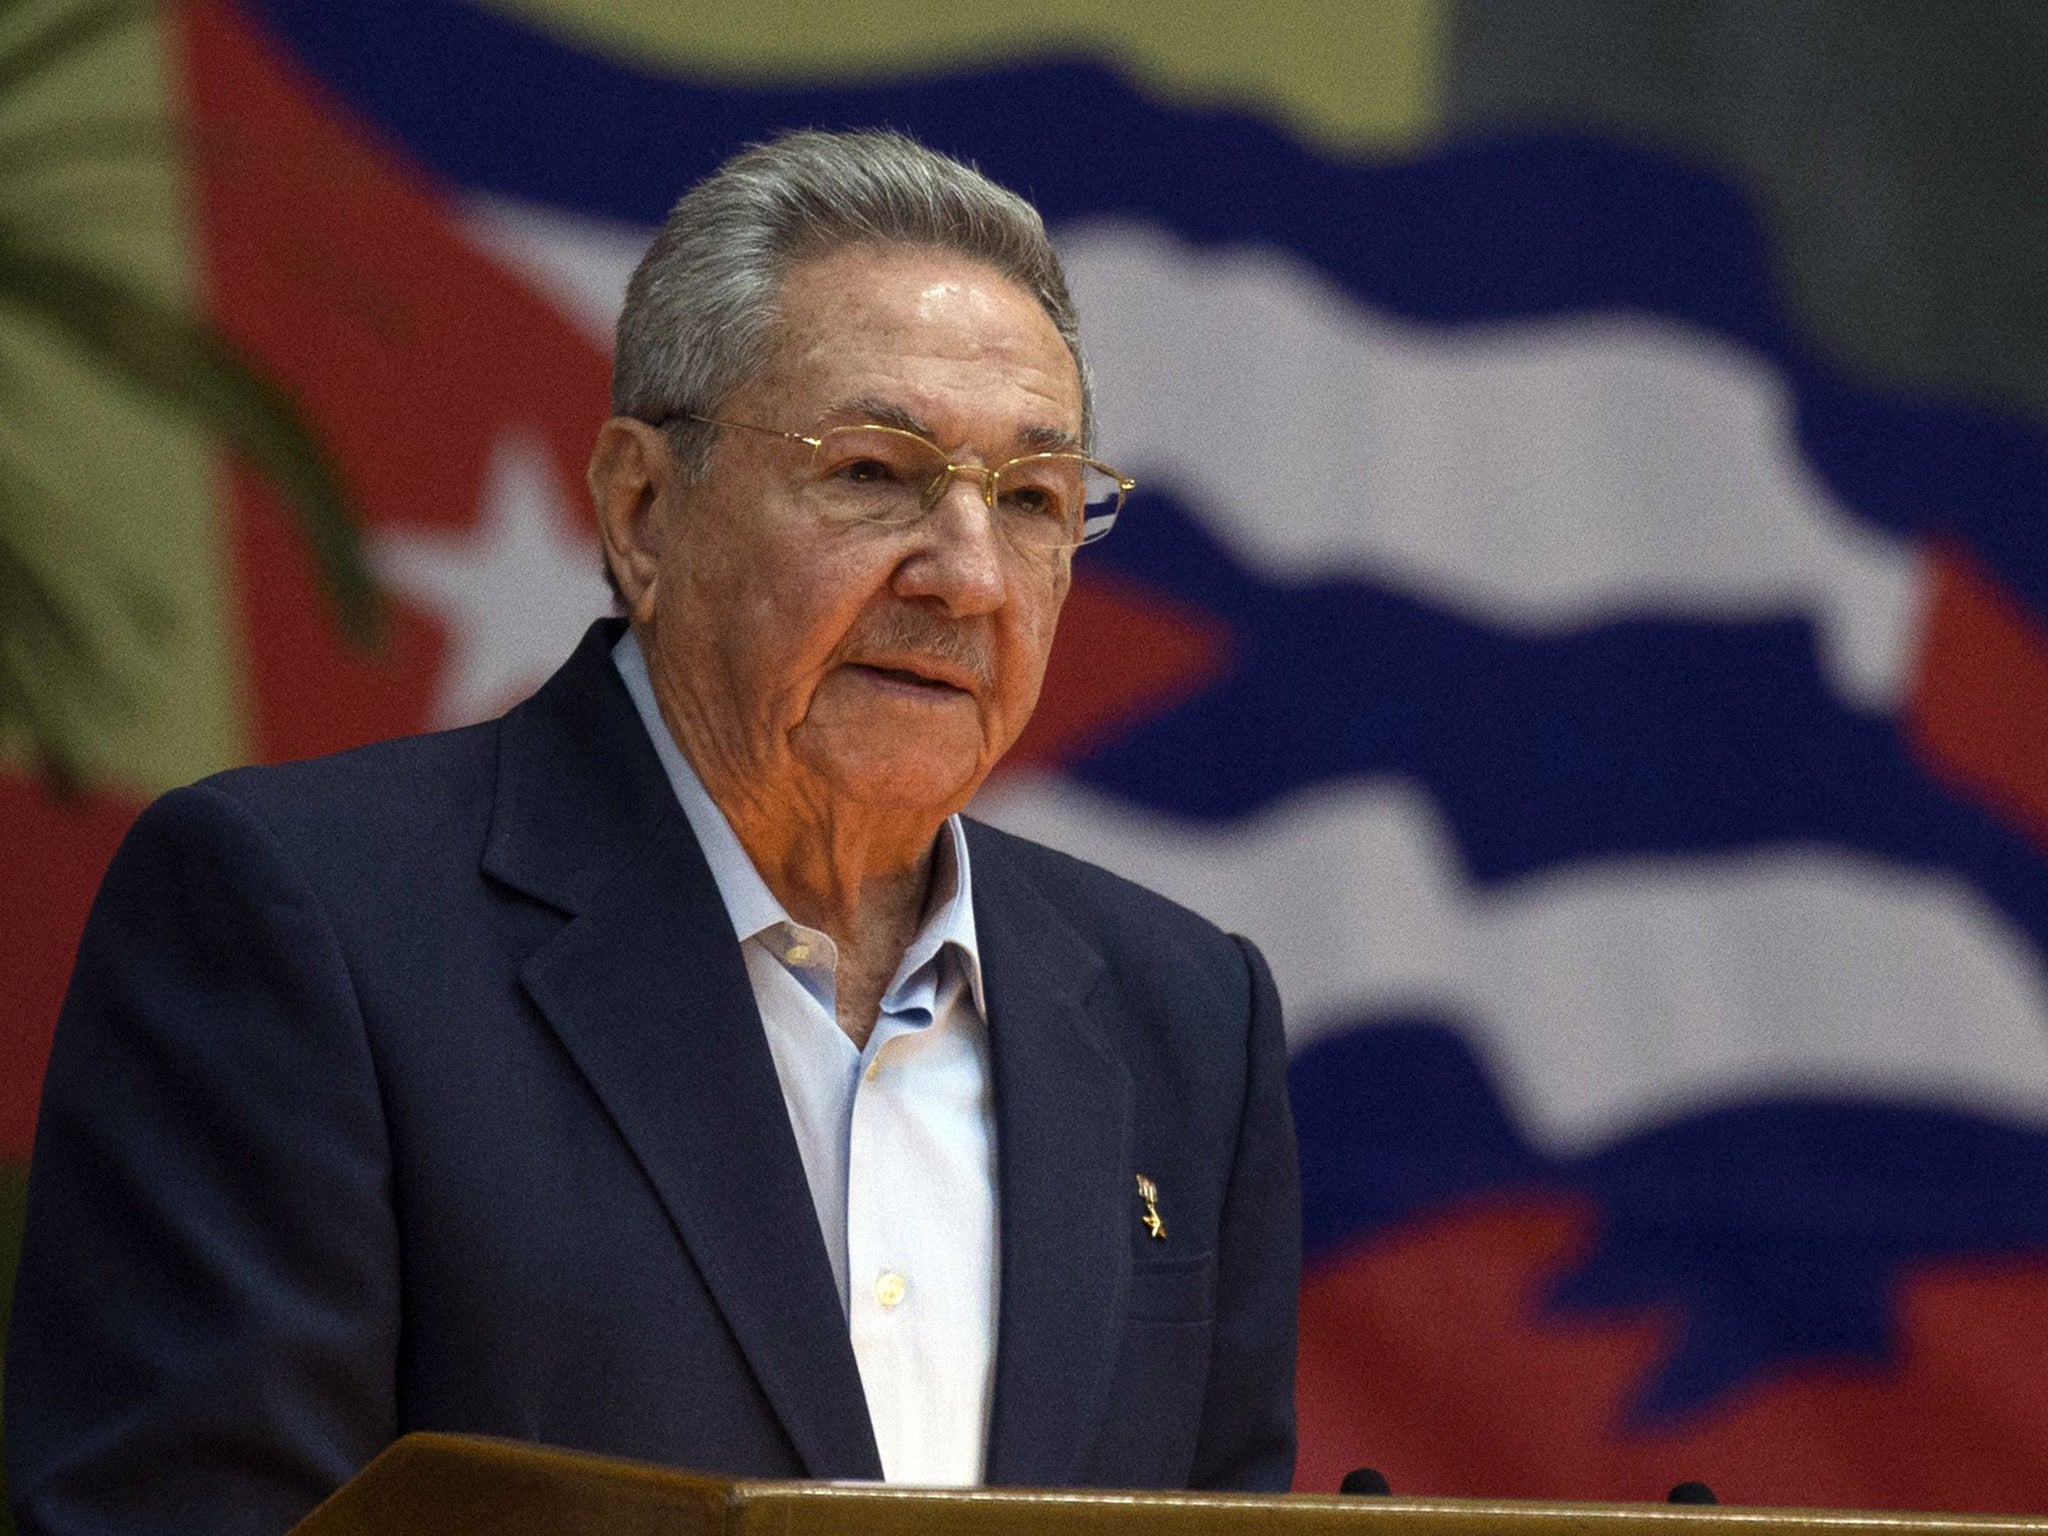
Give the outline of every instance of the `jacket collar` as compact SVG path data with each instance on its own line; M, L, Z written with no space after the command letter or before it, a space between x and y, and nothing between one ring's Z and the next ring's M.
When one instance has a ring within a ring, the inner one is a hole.
M997 1105L1001 1251L997 1363L986 1480L996 1485L1072 1485L1084 1479L1089 1451L1098 1438L1117 1355L1130 1267L1132 1083L1106 1027L1111 998L1100 953L1008 854L1006 836L970 822Z
M640 1162L812 1477L880 1478L880 1461L830 1265L738 944L709 868L609 654L623 627L616 620L595 624L564 668L502 723L496 800L483 865L493 877L560 910L570 919L521 969L523 983ZM968 824L997 1106L1001 1292L987 1480L998 1485L1069 1484L1081 1479L1105 1409L1129 1274L1131 1079L1097 1010L1109 1007L1101 955L1011 857L1003 834Z
M621 626L609 620L594 626L561 672L503 722L496 799L483 865L492 876L563 911L570 920L521 967L522 982L641 1164L810 1475L877 1479L882 1473L859 1376L796 1144L737 942L710 873L608 654Z

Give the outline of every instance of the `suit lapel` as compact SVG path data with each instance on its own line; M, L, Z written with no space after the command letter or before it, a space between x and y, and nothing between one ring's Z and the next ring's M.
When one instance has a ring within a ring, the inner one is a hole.
M1070 1484L1080 1479L1099 1429L1117 1346L1129 1265L1131 1096L1129 1073L1090 1013L1090 998L1102 980L1102 959L1004 858L1001 844L978 829L972 853L977 928L986 986L998 1122L1001 1251L1000 1316L986 1481L999 1485Z
M608 656L618 628L600 625L544 691L505 722L497 810L485 864L492 874L571 913L573 919L525 963L520 978L644 1170L811 1476L880 1477L881 1469L856 1364L798 1151L740 953L715 883Z

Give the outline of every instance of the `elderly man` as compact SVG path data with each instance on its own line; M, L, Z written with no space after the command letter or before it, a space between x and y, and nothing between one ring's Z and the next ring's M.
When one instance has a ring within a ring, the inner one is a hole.
M532 700L487 725L282 768L238 771L168 796L146 813L113 865L90 922L49 1070L7 1376L8 1448L24 1531L281 1531L394 1437L416 1427L482 1432L753 1475L1281 1489L1290 1480L1298 1209L1277 999L1254 949L1105 872L958 816L1032 712L1077 546L1113 521L1129 483L1087 456L1091 412L1063 275L1033 210L969 170L896 136L799 134L744 153L684 198L632 281L590 483L621 608Z

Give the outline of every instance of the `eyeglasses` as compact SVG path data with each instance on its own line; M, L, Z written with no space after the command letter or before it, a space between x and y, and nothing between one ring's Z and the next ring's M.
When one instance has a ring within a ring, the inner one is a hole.
M1103 463L1070 451L1026 454L992 467L951 462L941 448L913 431L876 424L849 425L808 435L684 412L670 418L768 434L810 448L809 478L819 492L828 519L898 529L918 522L936 506L956 474L974 478L998 528L1017 546L1069 550L1108 534L1135 482Z

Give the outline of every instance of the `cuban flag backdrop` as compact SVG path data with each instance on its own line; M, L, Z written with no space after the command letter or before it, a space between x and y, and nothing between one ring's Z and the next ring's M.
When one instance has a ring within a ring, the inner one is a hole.
M289 758L496 713L550 672L606 603L581 468L606 400L609 330L627 271L676 192L744 143L790 126L899 126L1030 195L1068 259L1102 403L1102 454L1142 483L1113 539L1082 554L1040 716L977 808L990 820L1099 860L1258 940L1288 1009L1306 1208L1299 1487L1325 1490L1366 1462L1407 1493L1650 1499L1691 1477L1740 1502L2035 1511L2048 1506L2048 445L2040 422L1903 397L1835 362L1789 309L1759 210L1717 168L1595 133L1432 133L1402 71L1427 71L1432 5L1362 7L1349 44L1292 31L1301 69L1207 33L1065 6L1028 47L998 19L932 36L916 7L881 8L792 64L764 18L661 18L661 9L419 0L206 0L166 16L153 74L201 146L176 196L197 301L306 404L361 502L396 626L381 661L344 650L274 497L233 464L171 455L154 490L193 605L171 701L84 800L58 805L20 773L4 779L4 1152L26 1158L39 1065L86 899L113 844L147 794L231 760Z

